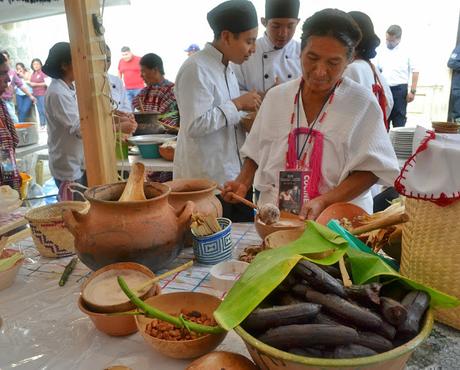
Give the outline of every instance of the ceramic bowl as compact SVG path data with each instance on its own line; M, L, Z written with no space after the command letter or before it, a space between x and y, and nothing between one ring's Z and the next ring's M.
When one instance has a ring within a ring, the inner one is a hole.
M211 268L210 273L210 283L212 287L220 291L225 292L231 289L233 285L244 272L249 265L249 263L241 261L232 260L230 261L226 261L219 263Z
M214 234L207 236L197 236L192 233L194 254L198 263L208 265L213 265L232 258L233 246L233 242L231 236L231 221L226 218L216 218L222 228L222 230Z
M174 159L175 150L174 147L166 147L160 146L159 149L159 153L162 158L168 161L173 161Z
M201 356L213 350L224 340L226 333L204 335L194 340L182 341L170 341L156 338L150 335L145 332L146 327L153 319L138 315L135 320L139 331L148 345L157 351L166 356L179 359L189 359ZM179 292L164 294L149 298L145 302L154 307L172 315L177 315L183 309L190 311L195 310L205 314L210 317L220 304L221 300L215 296L203 293L195 292Z
M259 218L258 214L256 214L255 219L255 228L260 237L264 239L269 235L277 231L286 230L296 230L303 231L305 228L305 222L299 219L298 216L287 212L280 212L280 221L276 224L268 225L262 222Z
M333 204L323 210L316 220L319 224L326 225L330 220L335 219L339 221L345 218L350 222L353 228L361 226L360 216L361 217L369 214L365 210L358 206L351 203L346 203L342 202Z
M268 249L273 249L283 247L291 242L296 240L303 234L304 230L296 229L291 230L285 230L277 231L267 236L264 240L265 247ZM316 253L306 254L309 258L320 259L327 257L331 252L325 252L323 253Z
M24 261L23 257L12 266L8 269L0 272L0 291L5 289L9 287L13 284L18 272ZM1 253L1 258L7 258L18 252L12 249L4 249Z
M405 344L383 353L372 356L349 359L336 359L316 358L297 355L282 351L267 345L258 340L239 326L235 328L235 332L242 338L254 362L261 368L267 370L336 370L340 369L347 370L353 369L368 370L385 370L392 369L397 370L402 370L415 349L429 336L433 326L433 315L430 309L425 316L422 329L417 336Z
M111 336L124 336L129 335L134 333L138 330L136 324L135 320L133 315L120 316L111 316L108 314L100 313L92 311L86 306L83 300L81 294L78 301L78 307L84 314L88 315L91 320L99 331Z
M154 278L155 274L150 269L143 265L132 262L121 262L106 266L92 273L87 281L81 286L81 297L86 307L93 312L102 313L109 313L129 311L136 307L131 303L127 297L125 301L115 304L104 304L97 301L97 297L93 296L91 292L95 285L99 283L104 278L111 277L115 280L117 275L123 271L137 271L145 275L145 281ZM159 294L160 289L158 284L157 284L145 292L145 289L139 297L143 299L153 295ZM129 287L132 289L136 287Z

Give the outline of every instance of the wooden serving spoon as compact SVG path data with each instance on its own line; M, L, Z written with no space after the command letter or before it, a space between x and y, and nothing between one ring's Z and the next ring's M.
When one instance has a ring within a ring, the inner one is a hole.
M133 164L131 170L127 183L121 196L118 200L122 202L133 201L147 200L144 191L144 178L145 166L141 163L137 163Z
M240 202L256 210L258 210L259 209L257 205L250 201L238 195L233 192L227 192L231 197ZM221 191L221 192L225 190L220 186L218 186L217 189Z
M391 215L390 216L381 218L377 220L349 230L350 233L354 235L358 235L366 233L371 231L396 225L407 222L409 220L409 216L405 213Z

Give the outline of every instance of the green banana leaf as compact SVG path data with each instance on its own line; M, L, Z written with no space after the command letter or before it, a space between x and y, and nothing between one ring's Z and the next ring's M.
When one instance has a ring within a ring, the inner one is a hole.
M382 260L380 255L370 254L361 252L357 245L352 245L356 242L362 243L350 234L335 221L328 222L328 227L332 228L337 232L344 237L346 236L351 248L348 248L346 252L351 265L353 280L354 284L362 284L374 280L379 277L398 278L406 285L414 289L425 291L431 296L431 307L453 308L460 305L460 300L456 298L440 292L401 275L390 266Z
M303 254L325 252L333 249L333 253L323 260L308 259L312 261L328 265L336 263L344 254L348 246L346 240L326 227L308 220L306 230L300 238L281 248L272 249L259 253L227 295L214 314L215 319L224 329L229 330L241 323L247 315L251 313L274 288L280 284L301 258Z
M412 287L428 292L432 296L431 305L435 307L454 307L460 304L459 300L405 278L400 275L378 256L362 251L356 246L350 246L351 243L342 236L326 227L308 220L306 230L299 239L290 243L283 247L265 251L258 254L254 260L229 292L214 314L215 319L224 329L229 330L237 326L282 282L299 260L303 258L319 264L328 265L334 264L347 252L352 268L352 276L355 284L360 284L379 277L399 278ZM302 256L305 254L318 253L332 250L332 254L325 258L319 260Z
M16 262L25 257L24 256L23 254L18 252L7 258L0 259L0 272L8 270L10 268L16 264Z

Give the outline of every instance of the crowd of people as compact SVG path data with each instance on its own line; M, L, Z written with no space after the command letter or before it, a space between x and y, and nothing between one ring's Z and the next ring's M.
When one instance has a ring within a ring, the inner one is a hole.
M202 50L194 43L185 50L189 55L181 67L174 82L167 80L162 58L153 52L138 58L126 45L121 50L121 59L118 65L119 76L108 75L114 108L121 114L120 129L129 134L135 131L136 124L131 114L134 110L161 113L166 125L179 127L173 174L175 178L209 178L224 186L220 199L226 216L235 221L253 221L253 210L233 200L232 192L251 200L255 199L259 205L291 200L280 188L280 174L299 172L308 180L298 190L306 195L303 204L297 205L299 216L313 220L329 205L336 202L354 202L369 212L373 211L373 198L370 190L376 183L391 187L399 171L398 162L388 135L389 127L405 126L407 103L414 100L419 75L407 50L401 42L402 30L398 25L389 26L386 35L386 45L378 49L380 42L369 16L359 11L345 12L335 9L325 9L308 17L302 25L301 41L293 39L299 23L300 0L266 0L265 13L261 20L265 33L258 39L259 20L253 4L246 0L228 0L211 9L206 16L214 37ZM24 96L38 105L44 104L44 122L48 124L50 169L58 186L70 181L85 182L83 150L69 43L58 43L51 48L43 69L40 60L34 59L31 64L32 74L19 62L16 72L4 66L8 64L7 54L0 61L0 81L2 129L11 131L10 147L15 148L13 119L9 98L5 93L13 83L22 93L16 93L19 116L27 109ZM244 130L240 120L249 112L257 113L249 134ZM106 47L107 70L111 62L111 51Z

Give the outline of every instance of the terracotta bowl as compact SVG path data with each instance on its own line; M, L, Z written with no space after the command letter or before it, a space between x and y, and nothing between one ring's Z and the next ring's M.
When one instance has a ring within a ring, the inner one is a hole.
M346 218L350 221L353 227L357 227L361 225L360 218L362 216L368 215L368 213L362 208L351 203L335 203L323 210L323 211L315 221L325 226L331 219L336 219L340 221L341 219Z
M282 247L291 242L296 240L303 234L304 230L298 229L294 229L292 230L287 230L277 231L267 236L264 240L265 247L268 249L273 249L277 248ZM321 259L326 257L331 253L312 253L306 255L310 258L317 259Z
M138 271L145 275L145 281L154 278L155 274L150 269L143 265L132 262L122 262L105 266L91 274L88 280L81 286L82 300L87 308L94 312L103 313L109 313L129 311L136 307L130 302L128 298L122 303L110 305L104 305L97 302L87 294L87 288L91 285L98 281L105 275L114 275L114 279L117 272L129 270ZM151 288L143 293L140 297L143 300L151 296L159 294L160 289L158 283ZM132 289L137 287L129 287Z
M24 258L21 258L11 267L4 271L0 272L0 291L9 287L13 284L18 272L24 261ZM1 253L1 258L6 258L10 257L18 251L11 249L4 249Z
M356 369L365 370L403 370L407 361L411 357L412 353L429 335L433 326L433 315L430 309L425 316L423 326L419 334L414 338L403 345L386 352L372 356L349 359L335 359L315 358L296 355L276 349L263 343L252 336L239 326L235 328L235 332L243 339L250 354L255 363L261 368L267 370L335 370L339 369L346 370Z
M280 217L280 222L289 222L291 225L275 225L277 224L267 225L260 221L258 214L256 214L255 219L255 228L260 237L264 239L269 235L277 231L286 230L294 230L303 231L305 228L305 222L299 219L298 216L287 212L281 212Z
M173 161L174 159L175 149L172 147L164 147L160 146L159 149L159 153L162 158L168 161Z
M100 313L91 311L85 304L83 300L81 294L78 300L78 307L84 314L88 315L91 320L97 329L102 332L108 335L113 336L124 336L129 335L135 333L138 329L133 315L119 316L111 316L108 314Z
M183 341L170 341L156 338L146 333L145 330L147 324L153 320L144 316L136 316L135 320L139 331L147 343L155 350L166 356L179 359L189 359L198 357L210 352L214 349L222 342L227 333L205 335L193 340ZM181 309L192 310L196 310L205 314L211 317L222 301L214 296L208 294L195 292L178 292L159 295L154 297L148 298L145 302L152 306L170 314L177 315Z

